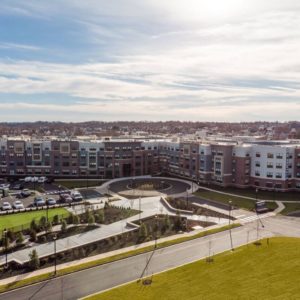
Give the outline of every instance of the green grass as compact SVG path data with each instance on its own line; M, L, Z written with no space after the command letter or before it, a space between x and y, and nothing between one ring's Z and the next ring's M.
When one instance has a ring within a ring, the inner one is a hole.
M202 190L197 191L193 194L202 198L212 200L223 203L228 204L228 201L231 200L234 206L250 210L253 210L255 207L255 200L252 200L243 198L236 196L232 196L221 194L217 192ZM268 202L267 201L266 206L271 209L275 209L279 206L274 202Z
M103 181L96 180L92 180L92 179L90 180L63 180L55 181L56 186L57 185L60 185L70 189L77 188L83 188L90 187L99 186L103 184Z
M13 227L17 227L16 229L20 228L21 230L23 225L23 229L29 228L30 222L34 219L38 221L42 216L47 216L46 210L37 210L39 211L25 212L8 215L5 215L0 217L0 231L1 231L6 228L8 229ZM65 208L54 208L48 210L48 215L50 220L56 215L68 217L69 213Z
M300 211L300 203L285 203L284 202L285 208L281 213L285 215L289 214L290 213L296 211Z
M153 246L148 246L142 248L130 251L105 258L92 261L78 265L70 267L65 268L57 271L57 276L62 276L68 274L85 269L97 266L129 257L151 251L153 251ZM22 287L28 285L43 281L49 279L53 277L53 272L36 276L13 282L9 284L3 285L0 286L0 293L10 290ZM198 233L199 234L189 237L185 237L179 238L165 242L159 243L157 244L157 248L162 248L194 239L202 237L208 235L224 231L229 229L229 226L226 226L214 229L213 229ZM230 228L235 228L240 226L240 224L232 224Z
M271 200L290 201L300 201L300 191L298 192L282 192L266 191L258 190L257 197L258 195L258 199L265 200ZM235 194L237 195L249 197L256 198L256 193L254 188L238 189L240 188L230 187L226 187L214 186L210 185L209 188L216 190L218 190L222 192ZM207 184L206 187L208 187Z
M300 248L300 239L294 238L271 238L268 245L266 240L263 240L261 246L250 245L241 247L232 252L226 252L215 256L213 262L208 263L204 260L199 261L154 276L152 284L148 286L144 286L140 283L135 282L97 295L92 296L85 299L92 300L112 300L116 299L129 300L175 299L194 300L203 299L207 300L230 299L300 299L300 286L297 278L299 278L300 258L299 254Z

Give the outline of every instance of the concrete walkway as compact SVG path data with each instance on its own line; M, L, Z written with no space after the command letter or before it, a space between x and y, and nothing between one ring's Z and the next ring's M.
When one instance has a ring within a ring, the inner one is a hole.
M70 267L77 266L82 264L114 256L120 254L150 246L154 246L154 241L147 242L128 247L119 249L112 251L81 259L57 265L57 270L61 270L65 268ZM8 284L25 279L52 272L54 272L54 267L49 267L41 269L32 272L19 275L7 278L0 280L0 285ZM156 243L160 243L177 239L177 238L190 237L194 236L201 232L208 230L207 228L205 229L200 229L192 231L187 233L183 233L162 238L158 239ZM211 227L208 229L212 229L220 227L219 224Z

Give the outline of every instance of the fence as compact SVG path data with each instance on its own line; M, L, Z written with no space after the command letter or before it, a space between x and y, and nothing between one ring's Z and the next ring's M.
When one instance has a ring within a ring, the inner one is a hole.
M11 227L8 227L4 228L8 231L11 231L15 233L17 232L24 231L31 228L30 227L31 222L34 219L36 222L38 224L41 217L44 216L46 217L47 215L47 211L45 210L42 211L46 212L42 215L34 217L33 215L32 220L30 220L30 222L24 223L23 224ZM64 214L57 214L59 220L67 218L69 215L68 211ZM1 237L1 240L4 235L4 229L1 229L0 232L0 239ZM54 217L54 215L52 215L49 217L49 221L52 221Z

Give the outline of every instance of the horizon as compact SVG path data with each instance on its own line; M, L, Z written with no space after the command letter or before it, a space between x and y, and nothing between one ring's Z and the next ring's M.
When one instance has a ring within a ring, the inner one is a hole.
M300 4L292 0L263 2L256 0L204 0L172 1L172 6L165 1L151 0L141 2L136 0L118 1L113 3L92 0L86 1L71 0L44 2L33 0L2 0L0 6L0 118L4 121L62 121L67 122L95 120L108 121L166 121L170 120L212 122L216 120L223 122L287 121L299 119L300 104L299 97L300 80L298 55L300 48Z

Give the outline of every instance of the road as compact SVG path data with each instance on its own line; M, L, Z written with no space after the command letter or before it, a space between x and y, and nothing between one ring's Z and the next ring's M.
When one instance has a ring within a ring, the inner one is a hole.
M92 293L99 292L117 285L138 279L141 275L151 254L147 253L119 261L68 275L45 282L6 293L0 295L0 300L24 300L33 299L54 300L63 299L67 300L72 299L77 299L88 295ZM213 235L158 250L156 250L152 257L145 275L159 272L206 257L209 251L208 244L211 243L211 253L218 253L230 249L230 244L229 231ZM272 217L263 220L264 228L260 227L258 234L259 238L277 236L291 236L300 237L300 221L298 218L276 217ZM258 222L254 221L236 229L232 230L233 246L237 247L248 242L256 240L257 236L257 226Z

